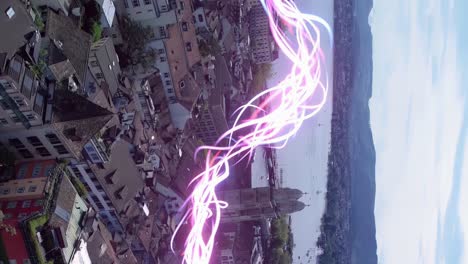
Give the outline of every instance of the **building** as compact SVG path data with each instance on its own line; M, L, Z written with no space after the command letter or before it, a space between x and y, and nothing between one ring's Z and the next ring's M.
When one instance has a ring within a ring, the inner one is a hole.
M299 211L305 208L305 204L297 200L304 194L299 190L287 188L274 189L270 189L270 187L260 187L258 188L231 190L225 191L218 193L218 198L228 203L229 205L226 209L222 210L222 215L221 222L226 223L231 223L247 221L259 220L278 216L288 214Z
M177 23L177 6L176 1L160 0L121 0L117 2L117 12L122 15L126 15L133 20L139 22L144 26L149 26L153 31L153 39L155 40L168 38L170 36L167 31L167 26L172 24Z
M267 14L262 5L254 5L250 10L248 15L249 17L249 28L250 46L253 60L256 64L267 63L271 62L277 59L279 55L278 50L275 43L270 30L269 18Z
M116 93L119 87L119 80L121 77L121 71L119 63L119 59L116 53L113 42L111 38L103 38L98 41L92 44L89 55L88 66L92 75L95 79L99 87L103 81L106 83L110 92L112 96Z
M145 79L141 80L135 80L133 85L134 89L134 96L133 100L135 104L135 108L140 115L141 120L143 124L146 129L152 128L154 129L156 124L155 107L153 101L151 97L151 91L148 80Z
M79 162L77 163L72 161L69 167L68 165L68 170L84 184L86 188L88 193L86 198L90 206L97 212L99 216L104 222L110 231L115 232L123 232L123 229L118 219L117 214L111 200L98 180L96 175L91 169L86 162Z
M75 0L32 0L31 2L33 6L37 8L45 6L52 9L57 12L61 11L62 12L67 16L68 16L70 9L71 6L74 1Z
M114 264L134 264L138 263L135 257L124 240L121 237L113 235L107 228L105 224L101 221L94 211L91 210L86 217L85 223L83 229L81 245L83 245L81 249L76 253L72 264L86 263ZM85 260L89 260L87 263Z
M144 184L136 165L130 152L133 148L131 144L123 140L116 142L111 153L109 162L101 165L88 164L85 162L72 162L69 167L69 170L84 183L88 192L87 199L89 203L106 225L111 232L123 233L131 215L140 209L134 198L137 196L138 192L144 188Z
M40 232L45 243L41 243L45 253L45 259L60 263L70 263L75 252L76 241L79 240L84 223L85 217L88 211L88 207L83 199L76 190L69 177L65 176L60 180L59 190L52 206L50 209L50 216L46 225Z
M0 3L0 35L3 36L0 46L0 69L4 64L6 59L10 59L19 49L27 44L35 35L36 27L32 17L29 12L19 0L2 0ZM3 52L5 55L1 55Z
M114 117L113 113L95 104L83 97L77 94L64 89L56 89L52 84L48 91L53 98L48 103L45 111L44 124L30 127L29 129L5 126L0 128L0 142L16 155L18 160L48 159L55 158L79 158L83 157L82 151L85 144L86 144Z
M29 255L24 235L21 231L20 223L24 220L42 211L46 192L46 185L48 182L48 176L51 168L53 169L56 164L54 160L47 160L35 162L23 163L16 165L16 172L17 178L0 184L0 209L4 214L3 223L15 228L16 234L13 235L3 228L0 232L3 241L9 241L3 244L8 255L9 262L15 261L18 263L28 263L24 261L29 260Z
M25 65L27 64L22 57L16 54L11 59L3 68L0 68L0 94L2 98L0 100L0 130L5 129L19 129L42 125L47 104L45 100L46 89L35 76L31 69Z
M51 10L48 10L46 19L45 37L41 44L43 48L48 50L46 62L50 70L46 76L50 79L54 79L58 82L67 82L71 89L79 89L85 84L90 49L92 42L92 37L87 33L79 29L73 20L69 17L58 14Z
M206 95L199 98L195 115L194 120L196 136L206 144L212 145L228 130L228 126L226 118L226 104L225 95L231 90L232 82L230 73L225 60L221 55L217 55L215 61L215 71L216 79L214 88L205 92Z
M102 12L100 22L102 27L104 28L108 28L112 27L114 22L116 10L116 8L113 0L96 0L96 1L100 6L102 10Z

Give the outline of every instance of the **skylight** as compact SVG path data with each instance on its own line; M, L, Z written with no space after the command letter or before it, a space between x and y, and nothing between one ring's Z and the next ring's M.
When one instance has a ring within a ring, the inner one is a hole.
M11 19L15 14L15 12L13 8L11 7L9 7L6 11L6 13L9 19Z

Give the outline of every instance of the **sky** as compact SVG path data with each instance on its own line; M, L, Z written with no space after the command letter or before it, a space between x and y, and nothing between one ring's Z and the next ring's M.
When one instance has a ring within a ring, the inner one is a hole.
M371 111L371 124L377 156L376 171L376 193L375 212L379 263L468 263L468 141L468 104L466 84L468 80L468 51L466 26L468 22L462 12L467 10L468 2L461 0L375 0L373 12L369 20L373 35L373 96L369 104Z

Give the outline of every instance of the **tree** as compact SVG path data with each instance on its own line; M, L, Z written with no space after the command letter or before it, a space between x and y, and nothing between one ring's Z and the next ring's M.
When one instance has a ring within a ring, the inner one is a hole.
M217 55L221 53L221 48L219 44L213 36L210 36L207 40L203 39L202 38L199 42L199 46L200 54L204 57L208 56L209 55Z
M93 42L95 42L101 39L103 29L102 28L99 22L94 22L91 29L91 34L93 38Z
M265 63L263 64L259 64L254 67L253 74L253 79L251 88L250 92L252 97L264 90L265 87L268 80L269 79L273 77L274 75L271 63Z
M119 50L126 58L131 66L135 66L141 64L145 70L153 64L157 57L156 52L152 49L146 47L149 41L153 38L154 34L150 27L144 27L140 22L136 22L125 16L120 18L120 28L125 45Z

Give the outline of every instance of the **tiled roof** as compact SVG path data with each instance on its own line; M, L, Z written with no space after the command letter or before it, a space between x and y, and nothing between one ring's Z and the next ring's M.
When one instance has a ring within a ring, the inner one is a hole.
M62 47L63 54L68 58L75 69L77 77L81 84L84 84L86 73L87 64L90 48L92 43L91 36L78 28L70 18L63 15L56 14L53 10L49 10L46 23L46 30L47 36L54 40L59 41L63 44Z

